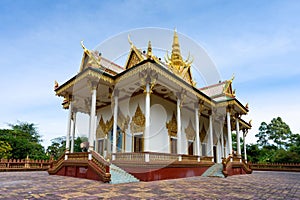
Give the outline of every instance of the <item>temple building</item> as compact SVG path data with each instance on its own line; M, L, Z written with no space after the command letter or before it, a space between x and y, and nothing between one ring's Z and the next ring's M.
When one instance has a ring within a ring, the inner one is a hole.
M248 114L248 105L244 105L238 100L232 87L233 78L204 87L198 88L193 78L191 68L193 60L189 58L184 59L181 54L178 33L174 31L171 55L166 56L164 61L153 54L151 42L148 43L148 48L143 51L139 49L129 39L130 49L125 66L120 66L102 56L98 51L86 49L82 41L83 55L79 71L76 75L61 85L55 83L55 92L57 96L64 98L62 105L64 109L69 109L69 115L66 148L66 152L49 171L50 174L66 175L101 180L105 182L112 181L112 171L116 166L140 180L146 181L193 176L199 176L217 163L221 164L223 176L239 174L252 173L247 164L245 142L247 133L252 124L243 120L242 116ZM88 152L74 153L74 140L77 113L84 113L89 115L88 134ZM237 148L233 150L232 131L237 134ZM242 136L244 141L244 153L242 156L240 140Z

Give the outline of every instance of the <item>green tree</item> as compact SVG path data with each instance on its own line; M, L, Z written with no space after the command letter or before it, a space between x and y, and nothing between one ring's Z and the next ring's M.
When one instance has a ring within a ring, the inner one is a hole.
M66 137L62 136L64 137L58 137L51 140L52 144L49 146L48 147L46 151L48 155L53 156L55 160L56 159L65 152L66 148Z
M37 128L35 124L24 122L18 122L16 125L10 124L11 129L0 129L0 141L3 141L7 143L11 146L12 150L10 152L10 158L19 159L24 159L28 156L32 159L47 159L44 148L40 143L41 141L41 137L37 130Z
M290 129L288 125L285 122L281 121L283 120L279 117L272 119L270 124L268 126L268 131L269 139L274 141L274 142L277 146L277 147L281 148L285 147L284 148L288 147L288 140L291 136L292 134Z
M257 142L260 147L263 147L269 145L268 138L269 140L268 129L268 125L264 122L262 122L259 128L259 133L254 136L259 138L258 139Z
M252 162L255 163L259 162L260 153L261 151L258 146L258 144L247 144L246 146L247 156L247 160Z
M10 157L11 155L11 151L12 149L9 143L2 141L0 141L0 158L2 158L6 159Z
M47 154L54 157L54 159L56 159L64 153L66 149L66 137L65 136L61 137L55 138L51 140L52 144L47 148ZM74 152L81 152L81 149L80 144L88 140L87 137L77 137L74 141ZM71 147L71 144L70 145Z

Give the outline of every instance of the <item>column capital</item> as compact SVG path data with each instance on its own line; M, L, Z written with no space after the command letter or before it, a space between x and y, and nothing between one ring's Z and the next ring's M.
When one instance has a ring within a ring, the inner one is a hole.
M226 112L227 112L231 113L233 109L234 108L230 105L229 104L226 108Z
M240 118L240 114L239 113L235 113L235 115L234 115L236 119L239 119Z
M115 88L113 92L113 96L115 97L119 97L119 89L117 88Z
M88 79L87 84L91 92L94 90L96 90L98 86L98 81L93 81L89 80Z

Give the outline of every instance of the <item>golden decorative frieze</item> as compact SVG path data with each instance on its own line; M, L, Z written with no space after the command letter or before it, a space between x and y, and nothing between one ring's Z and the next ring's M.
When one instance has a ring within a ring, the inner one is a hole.
M177 121L175 115L174 111L172 117L170 121L166 123L166 127L168 130L169 137L170 136L177 137Z
M190 140L194 141L196 133L193 127L191 120L189 120L189 123L186 129L185 130L186 136L188 140Z
M112 116L109 121L108 119L105 123L104 121L102 116L101 116L98 127L97 126L96 134L97 138L105 138L105 137L108 133L111 129L112 131L113 123L113 118Z
M133 133L144 132L145 126L145 117L139 105L138 103L138 105L135 112L134 116L132 118L130 125L131 133Z
M85 78L92 77L97 78L97 81L101 80L106 82L110 84L114 84L114 80L111 78L107 76L102 73L93 71L92 69L88 69L88 70L83 72L83 73L76 76L76 78L75 78L69 82L67 84L60 87L58 89L56 92L56 95L61 96L63 96L63 93Z
M149 62L150 63L143 64L119 77L115 80L116 83L130 78L135 75L147 69L150 69L156 72L160 75L173 82L179 86L180 87L196 96L201 100L207 103L212 106L215 106L215 104L213 101L206 98L202 95L197 92L193 89L185 84L181 81L174 77L174 75L171 75L167 73L163 70L159 68L155 65L154 64Z

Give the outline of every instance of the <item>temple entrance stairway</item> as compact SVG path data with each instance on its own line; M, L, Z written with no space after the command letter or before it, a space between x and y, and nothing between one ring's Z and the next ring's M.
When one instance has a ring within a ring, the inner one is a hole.
M201 176L206 177L216 177L225 178L225 177L222 171L223 171L223 164L221 163L215 163L215 164L206 170Z
M111 179L110 184L128 183L133 182L139 182L140 180L136 178L122 169L117 166L113 164L110 164L110 169Z

